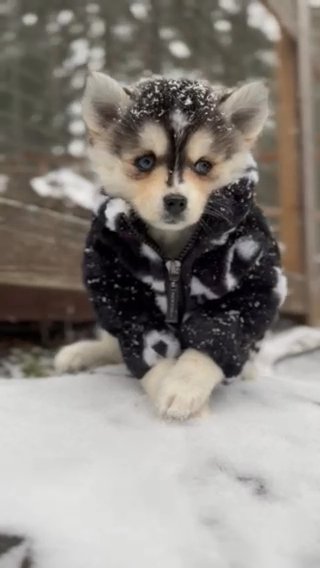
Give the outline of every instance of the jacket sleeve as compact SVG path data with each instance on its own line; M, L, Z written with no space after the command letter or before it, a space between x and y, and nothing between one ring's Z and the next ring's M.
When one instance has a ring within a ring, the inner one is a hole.
M94 238L92 230L88 237L83 263L84 281L88 291L90 300L93 305L99 325L118 339L125 363L135 377L140 378L163 357L176 357L181 349L178 341L166 326L163 314L156 304L153 291L148 285L134 277L130 271L122 263L112 247L108 247L104 242L101 246Z
M221 298L209 300L195 309L186 317L181 329L181 341L182 349L192 347L209 355L222 369L226 378L237 376L248 359L251 351L262 338L276 316L279 307L285 296L286 290L286 280L279 266L279 253L277 245L273 239L267 239L260 256L242 278L238 286ZM237 282L232 273L228 280L230 285Z

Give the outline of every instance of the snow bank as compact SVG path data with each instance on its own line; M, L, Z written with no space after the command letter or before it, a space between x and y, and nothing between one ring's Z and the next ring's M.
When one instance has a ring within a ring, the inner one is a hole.
M9 182L9 178L8 176L4 174L0 174L0 194L3 193L5 193L7 190Z
M46 175L33 178L30 181L31 187L36 193L42 197L49 197L57 199L68 199L74 204L93 211L99 201L98 188L90 181L67 168L62 168L50 172Z
M319 352L280 364L275 377L253 382L239 382L219 388L212 399L211 416L184 424L165 424L155 416L137 381L130 379L122 367L110 367L91 373L39 380L0 380L0 532L20 535L28 538L36 568L127 568L132 565L147 568L304 568L320 566L320 393L319 372L320 356ZM0 568L15 568L14 554L21 559L21 549L0 556Z

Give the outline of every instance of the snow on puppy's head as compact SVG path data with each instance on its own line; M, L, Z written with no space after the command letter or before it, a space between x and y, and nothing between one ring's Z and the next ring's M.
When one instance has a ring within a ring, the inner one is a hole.
M160 229L175 231L194 224L199 220L212 192L238 179L248 168L248 154L263 126L268 112L267 90L261 82L255 82L230 90L193 80L156 78L141 81L129 89L122 86L109 76L94 71L88 78L83 100L83 115L87 126L91 158L103 184L112 195L125 199L146 223Z

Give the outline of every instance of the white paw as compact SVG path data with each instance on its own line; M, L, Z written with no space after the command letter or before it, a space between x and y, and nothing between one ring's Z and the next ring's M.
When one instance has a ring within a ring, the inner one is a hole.
M191 380L191 376L181 375L177 372L171 372L164 384L159 394L157 405L160 414L168 419L183 420L187 419L200 411L202 407L206 402L211 391L204 389Z
M241 378L246 381L250 381L267 377L273 376L272 366L270 364L267 358L263 356L262 350L258 353L252 353L250 357L244 366L241 372Z
M84 369L93 368L101 365L121 362L121 355L118 343L116 339L108 334L103 334L99 340L86 340L77 342L62 348L57 354L54 361L55 368L59 373L76 372Z
M187 350L181 357L168 373L159 389L156 404L158 411L163 417L176 420L184 420L201 413L207 402L213 389L222 379L222 373L220 368L207 356L193 350Z
M141 380L141 384L143 388L153 402L157 400L159 390L162 384L169 372L175 364L175 360L171 359L161 359L155 366L151 368Z
M72 372L76 372L89 367L92 359L88 360L87 351L82 344L87 342L78 342L73 344L63 347L57 354L54 361L54 366L56 370L60 373Z

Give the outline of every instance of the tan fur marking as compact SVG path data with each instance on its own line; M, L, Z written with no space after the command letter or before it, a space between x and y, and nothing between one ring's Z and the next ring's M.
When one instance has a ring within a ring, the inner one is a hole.
M205 128L201 128L194 133L190 138L187 143L186 148L186 153L190 162L194 163L202 157L206 157L212 154L214 142L214 138L212 134Z
M200 176L188 167L184 172L184 179L185 183L193 187L196 191L200 193L204 193L208 195L212 191L213 185L213 181L216 177L211 172L206 176Z
M140 133L140 137L141 145L140 150L148 152L152 151L157 156L163 156L166 154L168 146L168 139L166 134L164 130L160 125L150 122L145 124Z
M132 195L132 202L137 211L144 217L150 221L155 220L161 215L163 197L166 191L167 168L164 166L158 166L150 174L136 182L134 187L134 191Z
M216 169L217 165L222 164L226 159L225 152L217 150L216 145L215 136L208 130L204 128L201 128L192 135L186 145L186 151L187 159L190 165L195 163L202 158L211 162L214 167L208 177L212 179L216 179ZM202 180L207 178L201 177Z

